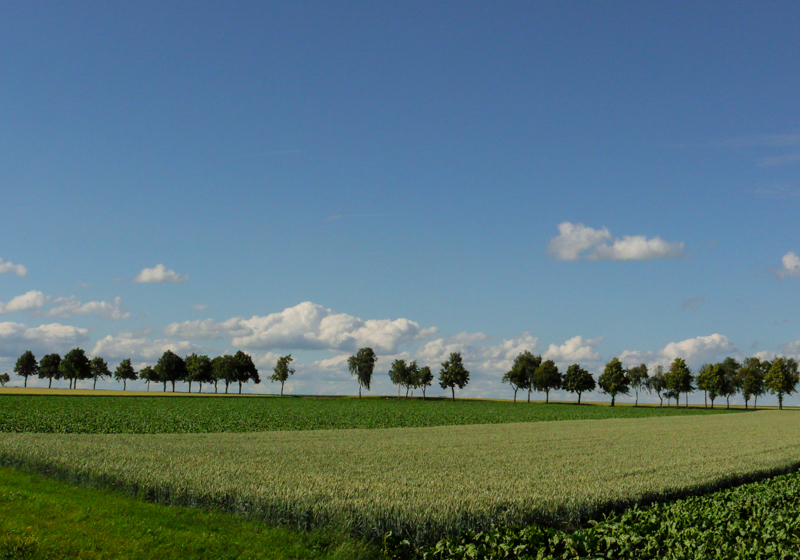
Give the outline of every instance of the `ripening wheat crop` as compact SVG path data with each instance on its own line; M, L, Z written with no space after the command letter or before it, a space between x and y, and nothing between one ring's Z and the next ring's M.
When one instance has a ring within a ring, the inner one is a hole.
M788 410L729 415L387 429L381 430L335 430L208 434L0 434L0 462L130 490L163 502L214 506L267 520L301 526L334 523L366 537L379 537L388 530L399 531L420 544L467 528L482 529L494 522L520 523L534 521L571 526L609 507L680 495L761 474L790 470L800 464L800 415Z

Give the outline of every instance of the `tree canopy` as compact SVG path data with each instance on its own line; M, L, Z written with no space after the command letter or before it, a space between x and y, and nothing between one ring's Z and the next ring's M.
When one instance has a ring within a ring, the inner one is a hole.
M38 375L40 379L48 379L49 381L48 388L51 388L53 379L59 380L61 376L59 368L61 360L60 354L55 353L44 355L39 364L39 371Z
M455 401L455 397L454 390L456 386L462 390L469 382L469 371L464 367L461 354L460 352L452 352L446 361L442 362L439 377L439 384L442 389L450 388L452 392L452 400Z
M533 386L536 391L545 392L546 396L546 403L549 403L549 394L550 390L557 390L561 388L562 382L562 376L553 360L545 360L535 371L533 377Z
M39 369L39 365L33 353L29 349L19 357L14 368L14 372L19 376L24 378L24 387L26 387L28 378L29 377L37 375Z
M127 385L127 381L131 380L132 381L137 379L137 374L132 365L130 359L123 359L115 370L114 375L115 381L123 381L123 390L126 390Z
M798 363L792 358L777 357L773 362L764 379L765 386L770 393L778 395L779 410L782 410L782 404L784 395L795 393L798 383Z
M75 348L68 352L61 361L59 367L62 378L69 379L71 388L77 388L77 380L87 379L91 378L91 364L83 349L79 348Z
M91 371L91 375L94 381L93 389L96 389L96 385L98 378L106 378L111 376L111 373L105 360L102 357L98 356L91 360L90 365Z
M596 383L594 378L591 373L584 369L578 364L571 364L568 368L566 373L563 378L563 389L571 393L577 393L578 397L578 404L580 404L582 393L592 391L596 389Z
M642 363L640 365L629 368L627 374L630 381L630 386L635 392L635 406L638 406L639 390L646 387L648 376L648 369L646 364Z
M611 406L615 406L615 399L618 394L629 395L629 380L619 359L615 357L611 361L607 363L604 369L604 373L600 375L598 382L598 386L601 392L611 395L612 399Z
M288 378L295 373L295 369L290 367L290 364L293 360L291 354L285 356L279 357L277 364L273 370L273 374L268 378L273 382L281 382L281 396L283 395L284 389L284 385Z
M164 390L166 393L166 387L168 382L172 384L172 391L175 392L175 383L185 379L187 375L187 371L185 361L175 353L168 349L162 355L159 359L155 367L156 372L160 382L164 383Z
M356 354L348 358L348 366L350 373L356 376L359 388L359 399L362 395L362 386L370 391L370 387L375 365L378 359L372 348L366 347L358 350Z
M693 378L690 370L682 358L676 357L673 361L668 372L666 374L666 381L667 389L673 392L676 396L676 407L678 403L678 395L681 393L686 393L687 407L688 405L688 394L694 390L693 382Z

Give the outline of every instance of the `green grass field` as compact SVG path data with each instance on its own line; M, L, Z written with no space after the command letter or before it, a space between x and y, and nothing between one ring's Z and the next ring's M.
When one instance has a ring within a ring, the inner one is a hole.
M355 399L351 398L277 398L271 397L231 398L173 398L132 396L40 395L19 395L1 394L0 399L0 432L81 433L193 433L248 432L285 430L370 429L526 422L720 414L737 410L640 406L617 406L529 403L501 401L392 399L382 398Z
M713 488L766 473L786 471L800 464L800 416L793 411L766 411L743 414L387 429L295 431L230 434L0 434L0 462L84 482L98 482L164 502L215 507L269 521L304 527L332 524L369 539L379 539L388 530L403 534L419 544L470 528L485 528L496 522L516 523L539 522L573 527L613 506L664 499Z

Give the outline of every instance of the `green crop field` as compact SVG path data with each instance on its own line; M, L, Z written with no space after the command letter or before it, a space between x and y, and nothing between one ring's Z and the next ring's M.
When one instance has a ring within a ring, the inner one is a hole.
M370 428L415 427L616 418L641 418L655 416L703 415L730 412L723 409L645 407L560 404L514 403L503 401L464 401L372 398L359 400L350 398L195 398L131 397L0 395L0 432L89 433L199 433Z
M371 430L284 431L231 434L58 434L0 433L0 462L79 481L100 483L169 503L212 506L269 521L306 527L330 523L371 539L380 538L388 530L422 544L467 529L487 528L498 522L518 524L533 521L572 527L612 507L665 499L714 488L764 474L791 470L800 463L800 416L791 410L722 415L594 420Z

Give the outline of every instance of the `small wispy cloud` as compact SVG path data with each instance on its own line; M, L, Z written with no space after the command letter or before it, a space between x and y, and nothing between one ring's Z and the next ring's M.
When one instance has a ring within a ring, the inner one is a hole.
M135 283L160 283L164 282L175 283L181 283L188 279L188 276L179 274L172 270L168 269L162 264L158 264L152 268L145 268L131 280Z
M781 258L782 268L776 271L774 271L780 279L790 276L800 276L800 257L792 251L789 251Z
M4 261L0 257L0 275L9 272L14 272L18 276L23 277L27 275L28 269L23 265L19 264L15 264L9 261Z
M683 242L668 242L659 237L647 238L641 235L618 238L612 238L611 234L607 228L595 229L579 223L562 222L558 226L559 235L549 240L547 252L559 260L644 260L682 257L686 256Z

